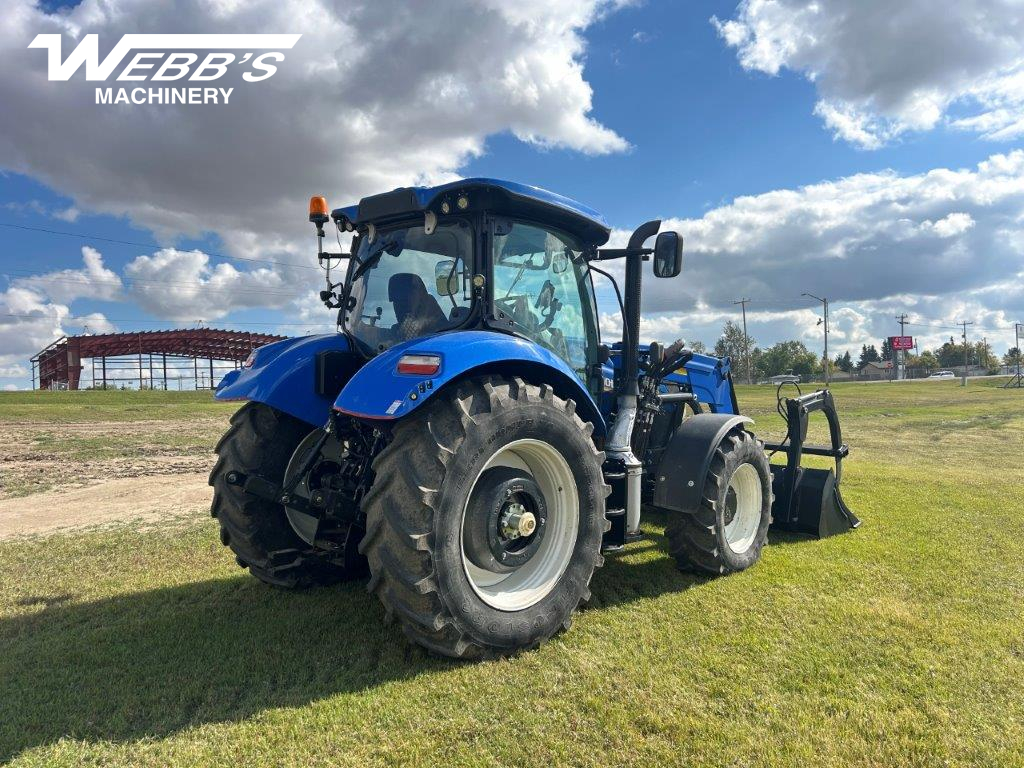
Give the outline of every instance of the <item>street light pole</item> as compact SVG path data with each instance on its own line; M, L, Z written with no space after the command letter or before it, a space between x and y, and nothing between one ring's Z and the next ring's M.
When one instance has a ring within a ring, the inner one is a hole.
M828 308L828 299L819 297L805 292L800 295L811 298L822 303L823 307L824 341L824 366L825 382L827 386L830 382L830 362L828 350L829 319Z
M750 340L747 331L746 314L745 310L746 304L752 300L748 298L744 298L733 302L733 305L740 304L742 307L743 333L744 339L744 364L746 368L746 377L748 385L753 383L750 356Z

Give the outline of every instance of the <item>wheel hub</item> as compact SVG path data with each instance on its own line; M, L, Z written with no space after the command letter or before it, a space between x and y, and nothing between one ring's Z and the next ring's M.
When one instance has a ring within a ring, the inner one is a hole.
M543 493L533 478L523 470L507 467L495 467L484 472L479 479L469 501L463 535L463 543L466 555L474 565L494 573L509 573L525 565L537 552L544 537L547 520L547 508Z
M529 536L537 529L537 520L535 515L526 509L524 505L518 502L514 502L502 513L499 523L501 535L505 538L511 540Z

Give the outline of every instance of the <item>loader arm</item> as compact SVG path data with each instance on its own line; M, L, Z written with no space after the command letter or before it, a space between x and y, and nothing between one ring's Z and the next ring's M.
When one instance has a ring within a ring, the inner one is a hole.
M839 486L842 476L842 461L849 455L849 448L842 440L841 429L833 396L829 390L819 390L808 394L786 399L782 413L787 424L787 436L781 443L765 443L765 449L771 453L785 451L787 459L786 465L772 465L774 500L773 509L773 528L822 537L860 526L860 521L846 505L841 497ZM805 445L810 414L821 411L829 424L830 445ZM804 454L834 458L836 471L804 468L800 465Z

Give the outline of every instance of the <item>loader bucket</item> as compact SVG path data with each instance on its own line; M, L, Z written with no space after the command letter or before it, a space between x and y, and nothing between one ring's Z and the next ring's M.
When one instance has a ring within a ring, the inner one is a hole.
M842 442L837 413L831 393L827 389L785 400L785 410L779 409L787 423L787 437L782 443L764 445L771 453L785 451L787 459L786 465L771 465L774 500L772 508L772 529L813 536L819 538L838 534L860 526L860 521L843 501L839 487L842 474L842 461L849 453L848 446ZM821 410L828 421L831 440L829 446L805 445L809 414ZM831 457L835 462L835 469L802 468L801 461L804 454Z

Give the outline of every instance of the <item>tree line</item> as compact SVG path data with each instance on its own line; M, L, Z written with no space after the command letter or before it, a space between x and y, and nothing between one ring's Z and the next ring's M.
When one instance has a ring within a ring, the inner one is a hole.
M749 360L753 380L761 380L782 374L794 374L802 376L816 376L823 373L823 356L809 350L803 342L794 340L781 341L765 348L758 347L754 339L745 335L739 323L728 319L713 349L713 355L720 357L730 356L734 373L739 380L747 379L747 361ZM928 371L963 366L965 348L963 343L958 343L952 337L939 348L919 352L907 352L905 362L907 368L916 368ZM879 347L874 344L863 344L859 357L855 360L849 351L836 355L832 362L832 369L849 373L860 370L870 362L895 361L895 353L887 337ZM1022 351L1014 346L1001 359L992 353L989 345L980 341L967 344L968 364L993 371L997 370L1001 364L1013 366L1022 360ZM707 346L698 340L689 346L694 352L707 352Z

